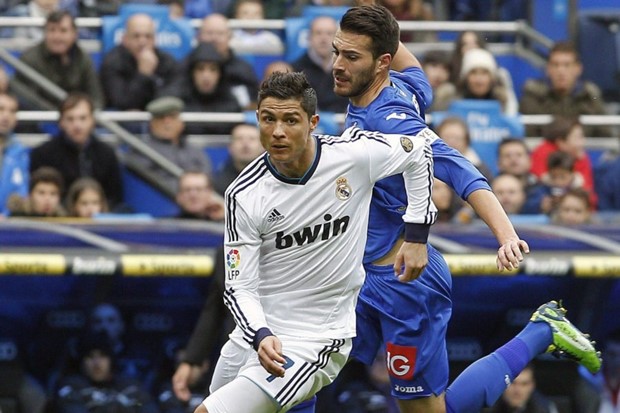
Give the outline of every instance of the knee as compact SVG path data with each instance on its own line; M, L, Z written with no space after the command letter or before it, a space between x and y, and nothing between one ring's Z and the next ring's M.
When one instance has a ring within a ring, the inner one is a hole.
M208 413L207 409L206 408L203 404L201 404L195 409L194 413Z

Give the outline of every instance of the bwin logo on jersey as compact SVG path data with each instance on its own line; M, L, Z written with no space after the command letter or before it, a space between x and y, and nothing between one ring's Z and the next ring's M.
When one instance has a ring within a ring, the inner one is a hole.
M349 216L338 218L332 221L332 217L330 214L326 214L322 217L326 222L309 227L304 228L291 234L286 234L282 231L276 232L276 249L286 249L292 247L293 245L302 246L305 244L310 244L316 241L325 241L342 233L346 232L350 218Z
M270 223L277 222L284 219L286 217L280 213L275 207L269 214L267 218L267 222Z
M352 189L347 180L345 177L341 177L336 180L336 188L335 192L336 196L339 200L345 201L345 200L349 199L352 194Z

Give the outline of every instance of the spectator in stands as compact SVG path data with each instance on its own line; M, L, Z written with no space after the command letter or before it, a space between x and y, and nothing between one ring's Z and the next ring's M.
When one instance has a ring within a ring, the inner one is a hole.
M99 80L90 55L77 45L78 34L74 19L68 11L54 11L48 15L44 28L44 39L36 45L28 49L20 56L20 60L28 65L66 92L82 92L90 96L97 108L103 107L103 95ZM13 79L12 88L28 102L28 106L37 109L53 110L58 107L58 99L48 93L42 88L38 87L25 76L17 72Z
M332 40L338 28L338 23L333 17L327 16L320 16L313 19L311 23L308 38L308 47L306 53L294 62L292 64L294 70L304 72L311 86L317 91L319 110L324 111L340 113L345 113L348 103L348 98L336 95L333 90L334 86L332 71L333 53Z
M583 188L571 188L564 193L559 200L555 214L553 216L553 221L558 224L567 225L579 225L591 223L592 219L590 196Z
M19 196L26 196L28 192L29 168L29 149L17 141L13 134L17 121L18 102L16 97L5 92L0 92L0 216L8 214L6 202L11 194L16 194Z
M459 213L470 214L473 216L473 210L469 207L465 206L463 202L448 185L442 181L434 178L432 199L438 211L438 222L451 222L455 220L462 223L469 222L467 221L463 222L460 219Z
M275 54L282 54L284 51L284 45L281 38L276 34L268 30L258 29L235 29L232 34L230 45L237 53L258 54L264 53ZM234 14L234 19L245 20L263 20L265 17L264 6L261 0L238 0L235 5Z
M6 71L4 65L0 64L0 93L8 93L10 88L9 84L10 80L9 76Z
M422 62L422 67L433 90L433 102L429 108L427 108L427 112L438 110L436 106L436 101L445 102L449 95L453 94L454 86L450 81L450 77L451 69L449 56L446 52L439 50L430 50L424 54Z
M123 376L138 379L146 386L150 387L155 377L154 362L155 358L152 346L157 344L140 338L136 342L129 339L125 321L119 307L109 302L103 302L93 307L90 312L88 323L88 333L95 334L99 334L104 333L109 342L114 359L115 371Z
M201 43L188 55L186 69L170 88L165 89L161 92L162 96L175 96L181 99L184 103L185 110L191 112L229 112L236 113L241 111L242 109L234 95L232 86L228 84L224 74L224 58L212 43ZM231 124L216 122L211 123L199 123L187 125L186 132L190 134L228 134L232 128Z
M616 153L615 156L605 160L596 166L594 173L595 175L595 187L598 198L598 209L601 211L620 210L620 157Z
M59 172L53 168L44 166L33 171L30 176L29 187L29 193L27 197L22 197L16 194L10 196L8 202L9 215L13 216L42 217L57 217L64 216L65 212L61 204L61 196L63 189L63 179Z
M562 196L570 189L583 188L584 182L583 176L578 172L575 171L575 160L570 154L561 151L557 151L550 154L547 160L547 172L541 178L541 182L546 188L546 194L541 204L541 209L543 213L551 214L555 212Z
M34 148L31 153L30 160L30 172L42 166L50 166L56 168L63 177L65 185L69 186L80 177L90 177L98 181L104 189L108 203L113 208L121 203L123 195L120 167L114 148L98 139L93 132L95 127L94 110L93 103L89 96L81 93L71 93L59 106L60 117L59 122L60 131L59 135Z
M437 101L436 106L437 110L443 110L447 109L452 101L459 99L495 100L499 102L501 106L503 114L510 116L516 115L518 105L514 91L506 87L504 83L500 82L498 72L498 67L494 57L491 53L484 49L478 48L468 50L464 55L461 68L461 75L452 95L443 96L444 101Z
M576 117L580 115L601 115L606 113L605 106L600 89L594 83L582 80L581 76L583 69L578 52L574 46L567 42L558 42L550 49L546 67L546 79L529 79L524 86L519 108L521 114L550 114L568 117ZM589 126L584 128L585 135L589 137L596 136L612 136L609 128L602 126ZM529 125L527 129L527 136L540 136L544 129L537 125Z
M384 6L391 12L398 21L433 21L435 18L431 5L423 0L378 0L377 4ZM400 38L402 42L431 42L436 41L436 36L434 32L415 31L411 32L401 31Z
M213 186L216 192L223 195L226 189L229 185L246 166L264 152L260 139L259 131L257 125L244 123L234 127L231 133L230 143L228 147L229 157L223 165L221 169L214 174L213 182Z
M462 61L465 53L469 50L477 48L486 49L487 45L485 40L480 33L471 30L467 30L460 33L455 40L452 53L450 81L454 84L458 83L460 79L462 70Z
M56 391L56 412L61 413L158 413L157 406L141 382L135 379L124 377L114 371L115 356L112 348L105 335L101 334L90 334L83 337L78 344L78 359L80 366L80 370L78 374L66 377L61 380Z
M436 128L436 132L445 141L447 145L455 149L459 152L466 158L490 181L492 177L491 169L483 162L475 151L470 145L471 142L468 127L466 123L462 118L456 116L452 116L444 119Z
M533 365L529 364L512 382L503 393L501 397L490 410L490 413L558 413L557 405L537 391Z
M149 146L166 158L184 170L201 171L211 175L211 164L203 150L187 143L187 137L184 133L185 123L180 117L185 105L178 97L166 96L154 100L148 104L146 109L152 115L149 124L149 133L146 139ZM132 150L127 155L127 161L132 163L149 172L168 188L176 192L177 188L177 178L161 168L142 153Z
M14 17L28 17L47 18L50 13L59 9L60 4L60 0L31 0L19 4L7 11L4 15ZM39 41L43 39L43 29L39 26L35 25L4 29L2 32L1 37L19 38Z
M526 214L537 214L541 213L541 205L543 198L547 192L545 187L540 182L538 177L534 174L530 172L531 166L531 161L529 151L523 139L519 138L505 138L499 143L498 150L498 172L510 174L516 176L523 182L526 192L526 201L522 209L521 213Z
M86 177L77 179L69 188L65 200L68 216L84 218L91 218L98 214L108 212L108 207L104 191L100 184L95 180L91 178Z
M506 174L500 174L495 177L491 183L491 187L493 192L496 196L507 214L520 214L524 204L526 195L524 186L521 180L514 175Z
M283 60L278 60L270 63L265 67L261 81L267 78L275 72L282 72L286 73L296 71L291 64Z
M486 40L481 33L469 30L467 30L460 33L456 40L455 40L451 63L451 72L450 81L456 85L461 78L463 58L467 51L478 48L488 50ZM497 68L497 83L507 90L512 93L515 100L514 89L512 77L509 71L503 67L499 66Z
M243 59L237 56L230 46L230 42L232 37L232 32L228 25L228 20L224 15L215 13L205 17L202 22L198 34L198 42L204 42L213 43L218 51L224 58L224 78L233 88L233 92L241 107L245 109L252 109L256 107L256 100L258 92L258 80L255 72L253 66Z
M169 10L169 15L170 19L179 19L185 17L185 9L184 11L185 1L183 0L157 0L157 4L167 6ZM199 17L205 17L204 16Z
M172 81L178 68L178 64L173 56L155 47L155 23L151 17L145 14L135 14L127 19L126 25L121 44L110 50L104 57L100 71L101 80L105 95L107 107L119 110L144 110L146 106L155 96L158 90L169 85Z
M540 177L547 171L547 160L550 154L558 150L565 152L572 156L575 161L575 171L580 173L584 180L584 188L593 194L593 204L596 208L597 203L594 191L593 175L593 171L590 159L585 149L585 143L584 130L577 118L569 118L556 116L553 121L544 128L543 133L544 141L535 148L532 154L532 173Z
M176 218L191 219L197 219L211 221L223 221L225 208L224 199L214 191L208 175L201 171L187 171L179 178L176 202L181 210Z

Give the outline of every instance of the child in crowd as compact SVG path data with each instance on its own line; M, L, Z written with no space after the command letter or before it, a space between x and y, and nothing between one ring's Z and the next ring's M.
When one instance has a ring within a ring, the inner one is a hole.
M562 196L570 189L584 187L584 181L583 177L579 172L575 171L575 161L573 157L567 153L561 151L557 151L550 154L547 160L547 172L542 176L541 181L546 188L546 194L543 199L541 205L542 212L549 214L554 213Z
M572 156L574 160L574 170L580 173L584 180L583 187L591 193L593 209L596 209L597 201L594 191L593 169L590 159L585 149L586 144L586 140L583 127L577 118L571 118L556 116L550 124L546 125L543 132L544 140L540 145L535 148L531 155L532 162L531 167L531 172L540 178L547 170L547 161L550 154L558 150L566 153Z
M566 225L579 225L591 223L592 221L590 196L587 191L582 188L574 188L569 190L559 199L557 210L553 217L553 221L557 224Z
M108 212L108 207L104 192L100 184L95 180L91 178L78 178L69 188L66 199L66 203L68 215L72 217L89 218L101 213Z
M63 188L63 179L59 172L55 169L50 167L41 167L34 171L31 175L29 183L29 195L24 198L14 193L8 200L8 208L11 216L48 217L55 217L64 216L65 212L61 204L61 195Z

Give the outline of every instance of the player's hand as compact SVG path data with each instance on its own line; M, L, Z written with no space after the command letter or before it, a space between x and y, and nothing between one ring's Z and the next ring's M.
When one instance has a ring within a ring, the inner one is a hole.
M261 364L267 372L277 377L284 377L285 369L281 366L287 362L282 355L282 346L280 340L275 336L267 336L259 343L258 352L259 360Z
M189 401L191 393L189 389L189 386L197 382L204 371L204 369L199 366L191 365L183 361L178 367L172 378L172 386L174 393L179 400L185 401Z
M499 271L517 269L524 258L524 254L529 254L530 251L529 246L526 241L519 239L511 239L499 247L496 261Z
M428 263L428 254L426 244L418 243L404 242L400 248L395 260L394 270L400 282L409 282L418 278ZM402 275L400 272L402 268L403 270Z

